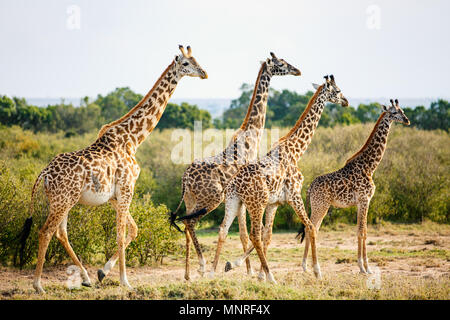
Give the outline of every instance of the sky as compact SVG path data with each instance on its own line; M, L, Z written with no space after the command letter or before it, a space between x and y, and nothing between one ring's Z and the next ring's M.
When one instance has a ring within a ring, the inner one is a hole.
M145 94L178 52L178 44L191 45L194 57L208 73L209 79L182 78L172 98L236 98L242 83L255 83L261 60L268 58L270 50L301 70L302 76L273 77L271 84L274 89L288 89L303 93L312 89L311 83L321 83L325 74L333 74L344 95L349 97L450 98L450 52L450 1L444 0L377 0L251 1L247 0L207 1L183 1L41 0L0 0L0 94L28 97L78 97L105 94L120 86L128 86L134 91Z

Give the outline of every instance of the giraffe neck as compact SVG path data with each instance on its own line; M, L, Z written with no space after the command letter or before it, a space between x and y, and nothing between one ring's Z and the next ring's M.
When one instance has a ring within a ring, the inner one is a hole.
M98 135L98 139L108 140L112 138L120 143L118 145L125 146L130 151L136 151L137 148L153 130L156 126L162 115L167 105L169 99L173 93L181 77L176 67L175 62L172 62L165 70L149 92L145 96L140 102L125 115L121 118L113 122L102 127Z
M383 157L386 148L388 136L392 122L387 116L387 113L383 112L380 116L375 125L373 130L365 144L359 152L358 152L347 161L347 163L352 160L360 164L363 169L368 175L372 175L381 161Z
M244 131L257 129L256 130L263 129L265 124L266 112L269 89L270 82L272 75L268 69L265 61L261 66L255 85L251 101L248 108L246 116L240 128L240 129Z
M225 161L228 163L235 161L243 164L250 160L256 159L261 138L265 123L268 95L270 82L272 75L268 70L266 62L261 65L255 85L251 101L248 108L246 116L241 126L234 135L226 149L219 156L221 161Z
M280 139L280 146L283 144L285 148L279 149L289 153L289 155L285 158L288 159L296 164L304 153L310 144L325 106L326 98L326 90L321 90L325 87L323 85L318 88L316 92L310 100L307 106L293 128L284 137Z

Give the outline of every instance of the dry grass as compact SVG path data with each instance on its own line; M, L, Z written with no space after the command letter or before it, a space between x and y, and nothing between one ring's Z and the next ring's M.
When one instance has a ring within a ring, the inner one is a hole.
M226 242L215 279L202 278L196 273L197 263L195 253L192 262L192 279L189 283L184 281L183 257L179 256L167 257L164 266L152 267L128 268L129 281L135 286L135 291L127 291L119 286L117 268L100 285L95 278L97 266L88 266L88 270L94 283L94 287L70 290L64 285L67 279L66 266L48 267L44 268L43 283L47 295L36 295L31 286L33 270L0 269L0 299L441 299L450 300L450 226L427 222L421 225L401 225L387 224L369 227L369 257L372 267L381 270L381 288L377 290L368 288L368 276L359 274L356 262L356 242L355 227L342 224L323 228L319 234L319 255L324 279L317 281L311 272L304 273L300 266L303 247L294 238L295 233L278 233L274 235L268 254L269 264L278 282L276 285L259 282L256 277L252 278L246 275L245 267L226 273L222 272L225 260L238 258L242 251L238 234L231 234ZM202 232L200 241L204 245L206 258L209 262L213 257L217 235L216 231L207 230ZM256 254L251 257L255 269L259 264Z

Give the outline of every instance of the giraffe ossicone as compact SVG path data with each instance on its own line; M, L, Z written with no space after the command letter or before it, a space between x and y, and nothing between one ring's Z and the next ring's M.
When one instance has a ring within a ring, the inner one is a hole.
M45 181L44 188L50 204L50 211L46 221L39 233L39 244L37 264L33 284L37 293L44 293L41 283L41 276L48 245L54 233L76 265L80 268L84 286L89 286L91 282L87 272L77 257L69 243L67 233L67 217L70 210L77 203L92 205L98 205L109 201L117 213L117 236L118 250L106 264L104 269L97 272L100 281L106 276L118 260L120 271L120 284L131 289L126 276L125 259L125 249L137 235L137 226L129 211L135 184L141 170L137 163L135 154L138 147L154 129L162 115L169 100L181 78L185 76L207 78L207 74L192 56L190 46L187 53L179 46L181 52L165 70L152 88L139 103L121 118L102 127L95 142L82 150L59 154L41 171L32 189L30 208L30 215L25 224L21 247L22 252L30 230L34 195L41 181ZM129 233L125 239L126 227Z
M200 271L202 275L204 270L201 263L204 259L201 248L195 233L195 225L198 220L216 208L224 199L224 190L227 183L240 167L248 163L256 158L265 123L266 111L270 81L273 76L293 75L298 76L302 73L283 59L277 57L271 52L271 58L267 58L265 62L260 66L253 93L246 115L241 126L235 133L226 149L214 156L194 161L185 171L182 178L182 198L178 207L171 215L170 219L172 225L176 226L176 221L181 221L185 224L186 246L185 275L186 280L190 279L189 262L191 240L196 250L200 266ZM186 207L186 215L177 219L177 214L184 200ZM248 237L242 236L241 240L245 252L248 241ZM228 229L231 224L223 225L219 234L225 234L224 229ZM252 273L250 262L247 258L247 273ZM246 235L245 224L240 220L240 228ZM213 264L212 271L216 269L218 254ZM220 246L224 239L219 238L218 251L220 251ZM246 211L244 207L238 209Z
M225 220L238 216L245 221L245 211L238 211L233 208L242 206L246 207L249 213L251 222L251 229L250 236L253 246L248 249L239 261L249 255L252 250L256 248L261 264L259 278L274 282L276 282L268 266L266 255L271 240L273 223L278 205L289 203L304 224L311 239L312 254L315 267L316 278L321 278L320 269L317 258L315 245L316 231L306 213L301 196L301 192L303 181L303 176L298 168L297 163L310 144L325 106L326 102L336 103L346 107L348 102L335 82L334 77L325 77L325 83L319 86L303 112L292 129L274 145L267 155L255 162L242 167L226 186L225 213ZM227 263L225 268L229 269L238 264ZM262 225L263 215L265 211L265 225Z
M391 101L390 107L382 105L383 110L366 142L358 152L348 159L344 167L336 171L315 178L307 190L307 204L311 209L310 220L318 231L325 216L330 206L340 208L357 207L357 235L358 239L357 260L361 273L373 273L369 267L366 247L367 231L367 215L370 202L375 192L375 185L372 178L375 171L382 159L387 145L387 140L392 122L397 122L409 125L409 120L400 107L397 99ZM307 259L310 241L307 233L303 259L303 269L307 271ZM299 235L305 232L300 230Z

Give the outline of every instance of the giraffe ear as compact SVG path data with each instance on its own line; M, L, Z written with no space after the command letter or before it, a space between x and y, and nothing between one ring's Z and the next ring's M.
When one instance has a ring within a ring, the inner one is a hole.
M178 62L179 60L179 56L177 55L175 55L175 61Z
M317 90L320 86L319 84L312 83L313 88Z
M388 108L384 105L382 105L382 108L383 112L387 112L388 110Z

